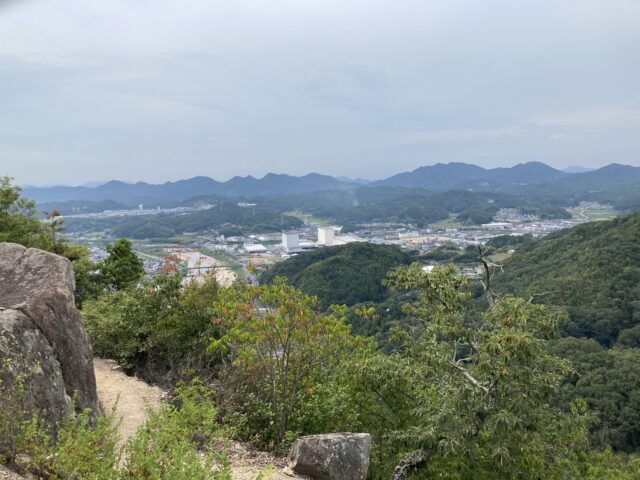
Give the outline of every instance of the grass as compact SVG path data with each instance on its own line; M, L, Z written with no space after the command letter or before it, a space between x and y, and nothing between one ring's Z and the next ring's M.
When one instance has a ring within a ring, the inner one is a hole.
M584 203L576 207L566 209L572 214L573 219L584 219L585 217L590 221L601 221L610 220L618 216L620 214L610 206L599 204L584 204Z
M164 248L158 246L146 244L136 243L135 245L135 249L140 252L157 258L161 259L165 256Z
M500 264L510 257L509 253L504 252L500 252L489 256L488 258L491 262L495 263Z
M450 213L448 218L431 224L431 228L438 229L455 228L459 228L462 224L457 221L457 214Z
M291 211L283 212L283 216L284 215L295 217L301 220L306 224L310 224L329 225L330 223L328 220L310 215L305 214L302 212L295 210Z

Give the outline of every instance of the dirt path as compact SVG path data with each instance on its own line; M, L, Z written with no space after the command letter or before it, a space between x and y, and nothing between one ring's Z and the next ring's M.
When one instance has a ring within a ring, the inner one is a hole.
M137 378L128 376L118 367L114 361L95 358L94 363L98 396L102 407L106 412L110 412L117 401L116 416L116 421L121 420L119 426L120 446L124 444L147 418L147 407L157 409L166 393L162 389L152 386ZM232 480L254 480L262 473L264 480L284 480L301 479L305 477L286 475L283 470L284 464L283 459L278 459L267 453L260 452L244 447L241 443L234 442L229 453L229 458L232 468Z
M138 378L128 376L118 367L114 361L95 358L94 363L98 396L102 407L105 412L110 413L117 402L114 421L119 421L120 444L124 444L137 430L147 417L146 408L157 409L165 393L162 389L148 385Z

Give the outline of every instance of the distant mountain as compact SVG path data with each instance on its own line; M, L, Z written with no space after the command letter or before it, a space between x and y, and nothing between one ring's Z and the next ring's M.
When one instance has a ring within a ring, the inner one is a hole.
M445 164L439 163L432 166L426 166L420 167L415 170L394 175L384 180L373 182L370 186L395 186L420 188L424 188L434 190L445 190L455 188L463 183L484 178L488 172L483 168L475 165L460 163L451 163Z
M378 186L395 186L427 188L433 190L468 189L500 189L508 186L536 183L544 183L556 180L569 175L566 173L555 169L541 162L530 162L506 168L485 169L475 165L460 163L437 164L432 166L423 166L411 172L407 172L395 175L386 179L372 184Z
M588 172L594 170L593 168L582 167L582 166L577 165L573 165L566 168L562 170L567 173L583 173Z
M556 183L568 188L586 190L593 192L607 190L613 187L629 186L635 186L640 190L640 167L636 167L632 166L613 163L604 167L594 170L582 173L577 173L564 178Z
M270 173L259 180L251 176L243 177L234 177L230 180L222 184L219 192L213 192L229 196L249 197L258 196L302 193L319 190L349 188L356 184L344 182L330 176L313 173L298 177L284 174L276 174Z
M352 178L343 176L334 177L338 180L347 183L353 183L361 185L366 185L371 183L371 180L360 178Z
M260 179L252 177L234 177L226 182L220 182L210 178L201 176L183 180L156 185L140 182L133 184L117 181L111 181L93 188L60 186L54 187L30 187L23 190L24 196L34 200L39 204L44 203L72 201L91 201L96 202L109 200L128 205L163 206L177 204L195 196L220 195L235 197L247 197L294 193L301 193L319 190L350 188L358 185L341 181L329 176L313 173L299 177L281 174L270 174Z
M353 190L365 187L397 187L429 190L435 192L444 192L452 190L517 194L522 194L551 201L558 205L573 205L582 200L593 200L609 203L621 210L640 208L640 167L614 164L592 171L572 174L558 170L539 162L529 162L506 168L486 169L475 165L460 163L439 164L421 167L411 172L400 173L384 180L369 183L365 186L360 179L352 180L313 173L299 177L290 175L269 173L262 178L246 177L235 177L223 183L203 176L156 185L140 182L133 184L117 181L111 181L93 188L81 186L24 187L24 196L35 200L38 204L74 201L102 202L108 200L124 205L136 207L141 204L146 207L175 206L196 201L208 201L215 204L218 197L251 198L289 196L313 192L346 190L353 197Z

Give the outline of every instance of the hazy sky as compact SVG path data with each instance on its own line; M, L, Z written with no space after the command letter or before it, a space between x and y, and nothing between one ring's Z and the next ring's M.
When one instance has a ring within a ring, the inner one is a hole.
M0 0L0 175L9 174L22 184L73 184L114 178L158 182L205 174L221 180L237 175L261 176L269 171L296 174L311 172L376 178L438 162L461 161L487 166L505 166L536 159L560 168L571 165L598 166L614 162L640 165L640 0L253 0Z

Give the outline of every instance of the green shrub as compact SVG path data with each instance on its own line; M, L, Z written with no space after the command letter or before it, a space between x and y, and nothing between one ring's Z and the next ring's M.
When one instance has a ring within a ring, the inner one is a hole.
M36 416L29 421L23 424L16 450L28 456L31 460L26 467L28 472L45 478L56 479L75 478L85 480L115 480L119 478L117 468L119 457L116 447L117 432L109 416L99 415L94 422L90 409L75 416L67 416L57 427L57 433L55 437Z
M216 424L217 410L208 389L195 379L189 386L181 385L175 389L177 406L166 403L156 412L150 412L149 418L127 445L125 451L127 460L120 478L150 479L217 480L231 479L230 471L224 456L214 451L223 445L223 432ZM196 447L207 450L201 456Z
M113 480L147 479L162 480L230 480L230 472L225 455L225 431L216 424L217 410L210 391L198 380L193 380L190 385L180 384L175 391L175 404L165 403L157 412L149 411L149 418L121 451L116 448L118 437L112 415L93 415L90 409L74 416L70 415L56 425L45 425L37 415L29 418L21 402L24 392L24 381L17 382L13 389L0 388L0 437L3 455L0 464L8 463L16 470L42 479ZM127 460L119 467L121 457Z
M210 275L204 283L193 282L186 286L182 286L182 277L174 272L155 276L137 286L114 292L107 292L97 299L87 301L82 308L86 327L96 355L114 359L128 371L135 371L143 377L154 382L169 385L179 380L210 372L214 356L207 352L210 337L216 336L217 327L211 323L212 307L218 293L218 287L214 277Z

